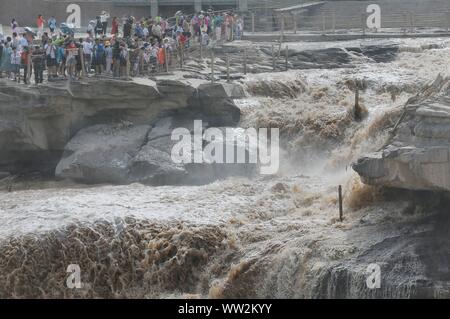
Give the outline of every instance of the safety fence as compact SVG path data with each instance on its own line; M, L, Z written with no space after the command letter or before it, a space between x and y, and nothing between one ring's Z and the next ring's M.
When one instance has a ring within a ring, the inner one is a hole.
M314 14L290 12L283 13L275 11L275 9L265 9L260 11L255 10L245 15L245 31L253 33L263 32L294 33L300 32L333 33L338 31L377 32L388 31L392 29L400 30L405 33L413 33L417 32L421 29L438 29L446 32L450 32L450 12L418 13L406 12L408 13L385 13L380 16L380 29L368 28L367 20L371 17L365 11L358 15L339 15L334 12L324 11Z

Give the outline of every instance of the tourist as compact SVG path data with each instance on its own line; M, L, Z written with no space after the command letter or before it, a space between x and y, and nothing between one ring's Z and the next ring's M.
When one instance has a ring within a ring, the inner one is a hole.
M11 37L8 37L6 43L4 43L3 48L2 54L0 62L0 71L5 72L7 77L10 78L11 76L12 69L11 60L12 49L11 44L12 40Z
M106 74L111 75L112 70L113 58L113 49L111 45L110 41L106 41L105 44L105 48L106 66Z
M89 38L94 38L95 36L96 21L95 20L91 20L88 24L87 31L86 31Z
M117 17L114 17L112 21L112 26L111 33L113 36L117 36L119 31L119 22Z
M120 42L117 40L115 40L113 47L113 70L113 76L115 77L119 77L120 75L120 61L121 51Z
M213 23L215 31L215 37L216 41L221 41L222 29L224 21L223 16L219 14L216 14L213 19Z
M123 29L123 37L125 38L129 38L131 36L132 28L133 21L131 17L129 17L124 24Z
M55 45L52 40L50 38L48 44L44 47L46 52L46 59L48 70L48 80L51 81L57 77L57 64L56 59L57 49Z
M102 26L102 31L103 35L105 35L107 34L108 20L110 17L109 13L105 12L107 11L102 11L101 16L100 14L100 19Z
M31 74L31 69L29 69L29 65L31 65L29 60L30 56L29 47L27 46L25 47L23 47L21 52L20 53L21 58L20 63L21 61L21 68L24 70L24 74L23 78L24 84L28 84L28 72L30 71ZM20 69L19 72L19 80L18 80L20 83Z
M32 51L31 60L33 64L34 69L35 83L36 85L39 84L43 83L43 74L45 67L45 51L40 48L39 46L35 46L35 49Z
M39 14L37 18L37 25L38 33L38 37L41 37L43 33L44 29L45 20L42 15L43 14Z
M129 75L127 69L127 68L129 64L129 56L128 49L125 43L122 43L120 46L120 76L122 77L127 76Z
M67 72L70 80L75 80L76 78L76 68L77 62L76 57L78 54L78 49L73 40L70 40L70 41L66 48L66 57L67 55L66 62Z
M12 49L11 58L11 62L12 70L13 80L20 82L20 72L21 58L21 54L18 50L17 47L13 47Z
M19 27L19 25L15 18L13 18L11 22L11 32L14 33L16 32L18 27Z
M103 24L102 24L100 16L97 16L96 19L95 32L95 36L97 37L103 34Z
M55 33L57 26L57 22L55 17L54 16L50 16L52 17L48 20L48 25L50 32L51 36L52 35Z
M98 75L102 73L105 62L105 48L102 40L98 39L96 39L93 48L93 60L92 58L94 68L95 70L95 74Z
M93 45L90 38L87 38L83 43L82 41L82 45L84 57L84 68L86 73L89 74L91 71L92 57Z

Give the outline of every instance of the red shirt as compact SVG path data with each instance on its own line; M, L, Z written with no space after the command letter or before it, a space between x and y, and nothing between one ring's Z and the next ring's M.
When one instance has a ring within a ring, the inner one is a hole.
M39 28L43 27L44 23L44 21L43 17L41 17L37 19L37 24L38 28Z

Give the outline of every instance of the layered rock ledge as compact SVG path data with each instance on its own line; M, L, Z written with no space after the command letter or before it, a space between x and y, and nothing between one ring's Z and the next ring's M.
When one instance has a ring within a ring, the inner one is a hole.
M170 131L177 127L191 127L194 120L202 120L204 127L235 127L240 119L240 110L234 103L234 99L245 96L241 86L229 84L214 84L198 81L192 83L188 81L162 80L157 81L138 79L131 81L122 81L107 79L89 79L79 82L63 82L33 87L24 86L0 79L0 172L7 172L11 174L21 174L29 172L39 172L88 183L115 183L146 182L152 184L163 184L181 181L178 177L188 174L185 167L173 164L170 160ZM217 178L211 171L208 179Z
M358 160L353 166L354 170L359 173L364 183L383 186L416 190L443 191L450 191L450 77L439 76L434 82L425 88L415 97L409 100L402 115L392 133L392 137L385 147L379 152L369 155Z

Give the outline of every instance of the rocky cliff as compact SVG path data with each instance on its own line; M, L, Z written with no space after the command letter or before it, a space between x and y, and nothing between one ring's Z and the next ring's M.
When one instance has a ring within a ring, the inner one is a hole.
M359 173L363 181L368 184L416 190L450 191L450 78L439 76L433 83L426 87L415 97L410 99L405 106L404 111L392 132L392 137L384 148L379 152L360 159L353 166L354 170Z
M18 174L36 171L52 175L56 172L56 176L91 183L126 183L145 180L150 183L171 183L176 176L187 173L184 167L180 167L171 163L169 156L170 132L177 127L191 127L194 120L202 120L204 127L234 127L240 121L240 111L235 105L233 99L244 96L243 90L238 86L225 84L195 83L184 81L162 80L156 82L148 80L121 81L104 79L90 80L68 83L64 82L34 87L19 85L6 81L0 81L0 172ZM214 180L216 176L207 176Z

